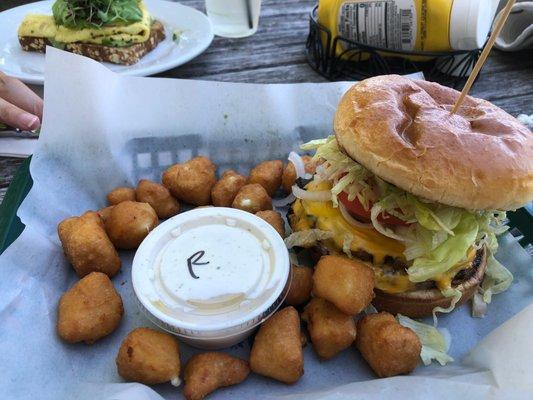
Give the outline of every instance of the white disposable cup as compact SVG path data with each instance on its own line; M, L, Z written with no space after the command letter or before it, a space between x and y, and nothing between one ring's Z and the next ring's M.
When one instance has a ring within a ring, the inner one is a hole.
M277 310L284 300L290 284L290 264L288 252L282 238L272 226L257 216L237 209L217 207L195 209L178 215L162 223L147 236L135 254L132 267L132 278L133 286L140 308L153 323L196 347L210 349L225 348L240 342L250 335L257 326L268 318Z
M214 34L222 37L233 38L238 38L252 35L257 31L261 5L261 0L206 0L206 11L212 25Z

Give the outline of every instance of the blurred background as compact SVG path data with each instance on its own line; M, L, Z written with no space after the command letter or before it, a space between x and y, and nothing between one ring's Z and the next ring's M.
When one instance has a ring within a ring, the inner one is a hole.
M324 82L328 80L313 69L308 62L306 44L310 28L310 13L316 4L316 0L262 0L258 31L250 37L231 39L216 36L210 47L201 55L184 65L157 75L166 77L241 82L266 83ZM476 83L470 93L475 96L491 101L513 115L532 114L533 94L533 49L514 52L505 52L493 49ZM16 169L21 163L21 159L11 158L0 158L0 202ZM0 12L13 7L32 2L27 0L0 0ZM193 7L205 13L205 0L182 0L182 4ZM42 95L42 86L32 86L33 90ZM500 1L499 9L506 3Z

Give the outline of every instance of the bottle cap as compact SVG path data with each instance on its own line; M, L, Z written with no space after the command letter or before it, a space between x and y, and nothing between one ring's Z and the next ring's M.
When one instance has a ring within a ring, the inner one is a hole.
M450 45L453 50L472 50L481 48L486 41L490 30L495 11L493 6L490 1L484 0L454 0L451 12L450 21Z

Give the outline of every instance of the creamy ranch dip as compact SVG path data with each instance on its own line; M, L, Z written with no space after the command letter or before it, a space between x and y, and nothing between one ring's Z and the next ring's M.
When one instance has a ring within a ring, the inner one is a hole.
M192 337L212 337L228 335L249 329L268 317L281 303L286 292L290 269L287 249L278 233L267 223L254 215L239 210L213 207L193 210L169 219L156 228L143 242L136 253L132 269L132 277L134 289L142 308L156 324L160 322L166 330Z
M258 237L248 230L243 228L220 225L203 225L181 233L175 233L175 237L167 243L160 253L155 265L155 280L161 296L167 304L176 306L180 305L198 308L197 312L205 312L214 306L218 308L222 306L238 306L243 301L257 298L276 282L271 281L273 254L267 241L264 246Z

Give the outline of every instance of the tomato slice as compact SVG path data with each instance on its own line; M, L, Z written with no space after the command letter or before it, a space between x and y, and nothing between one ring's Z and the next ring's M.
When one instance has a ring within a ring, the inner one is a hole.
M346 208L350 214L363 222L367 223L371 223L371 215L370 210L371 206L367 211L356 197L353 201L348 201L348 194L343 191L338 196L338 198ZM396 217L385 212L382 212L378 217L378 221L388 225L403 226L409 226L410 224Z

